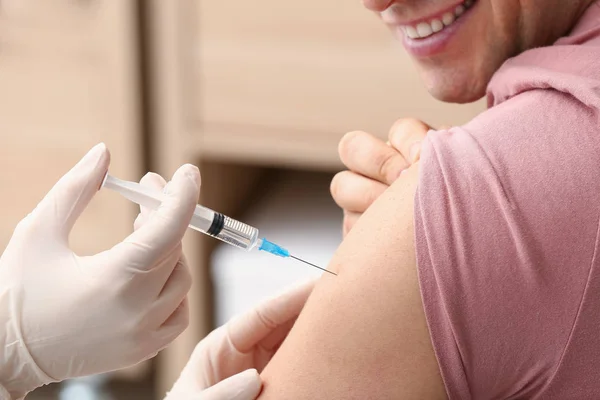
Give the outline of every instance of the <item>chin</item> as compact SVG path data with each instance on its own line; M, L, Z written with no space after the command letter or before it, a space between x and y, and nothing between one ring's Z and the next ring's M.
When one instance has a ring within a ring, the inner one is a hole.
M428 92L436 99L445 103L466 104L474 102L479 100L485 96L486 92L485 88L477 90L470 90L467 88L458 89L454 87L446 87L446 85L439 85L435 86L427 87Z
M422 70L421 75L427 90L433 97L440 101L450 103L465 104L474 102L485 96L487 86L489 79L474 74L470 74L466 71L440 71Z

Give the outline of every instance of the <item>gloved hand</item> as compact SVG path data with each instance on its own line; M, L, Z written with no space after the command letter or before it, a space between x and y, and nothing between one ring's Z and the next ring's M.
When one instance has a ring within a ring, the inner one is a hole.
M190 359L173 388L167 395L166 400L255 400L263 387L258 373L265 367L287 336L317 281L312 280L287 290L283 293L264 302L249 312L233 318L231 321L215 330L197 345Z
M421 143L431 127L421 121L413 119L401 119L394 124L389 133L389 140L387 144L370 134L363 132L352 132L345 135L340 142L338 150L341 160L349 170L338 173L333 179L331 185L331 192L335 201L344 211L344 217L343 234L347 234L358 219L366 210L400 175L408 167L418 161L420 154Z
M19 223L0 261L0 383L12 399L20 399L38 386L70 378L110 371L133 365L153 356L179 335L188 325L187 293L191 285L191 277L182 260L181 239L190 221L199 193L199 173L196 167L184 166L175 173L166 193L166 199L146 224L111 249L92 256L80 257L69 249L68 236L75 222L97 191L107 171L110 157L104 145L98 145L58 182L32 212Z

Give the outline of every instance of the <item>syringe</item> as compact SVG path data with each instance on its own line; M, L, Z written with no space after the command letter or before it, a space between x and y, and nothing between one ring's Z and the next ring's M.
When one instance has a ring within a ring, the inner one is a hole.
M338 275L328 270L291 255L289 251L278 245L263 238L259 238L259 233L258 229L197 204L189 227L205 234L221 240L233 246L249 251L255 248L285 258L292 258L331 274ZM107 174L100 188L106 188L116 191L129 200L139 205L155 210L159 207L164 199L164 194L158 191L135 182L128 181L119 179Z

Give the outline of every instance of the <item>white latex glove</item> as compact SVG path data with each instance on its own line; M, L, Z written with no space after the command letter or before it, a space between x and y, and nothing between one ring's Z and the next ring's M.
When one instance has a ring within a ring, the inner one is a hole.
M0 259L0 383L12 399L20 399L37 387L65 379L115 370L133 365L153 356L179 335L188 325L187 293L191 285L191 276L182 261L181 240L190 220L199 195L199 173L196 167L184 166L175 173L168 187L165 201L143 226L113 248L92 256L80 257L69 249L68 236L75 222L98 189L108 168L110 156L103 144L95 147L53 187L32 213L19 223L8 246Z
M197 345L186 367L165 400L253 400L257 398L262 388L262 382L258 373L265 367L287 336L314 287L316 281L312 280L287 290L281 294L266 301L250 311L234 318L229 322L211 333Z

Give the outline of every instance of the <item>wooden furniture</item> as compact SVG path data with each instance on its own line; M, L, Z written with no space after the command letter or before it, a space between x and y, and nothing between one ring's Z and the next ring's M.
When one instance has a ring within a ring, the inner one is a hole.
M6 245L17 222L32 210L54 183L65 173L95 144L104 141L112 152L111 173L127 179L139 179L144 169L141 132L137 13L136 2L116 0L84 1L49 0L0 0L0 149L0 185L3 195L0 199L0 241L2 248ZM72 246L79 254L92 254L110 247L130 233L137 210L135 206L113 194L100 192L80 218L70 238Z
M344 133L353 130L364 130L386 138L390 125L399 117L418 117L433 125L463 123L484 107L483 103L467 106L448 105L433 101L425 91L411 63L383 25L357 2L340 2L332 0L310 0L294 3L271 0L232 3L214 0L149 0L144 3L148 49L146 61L149 71L153 169L169 176L184 161L201 164L203 179L202 202L228 213L251 188L260 171L251 166L273 166L306 169L333 170L342 168L337 156L337 143ZM178 375L193 347L211 329L210 308L210 290L207 262L210 244L192 232L186 239L185 248L195 279L191 295L192 315L190 329L165 352L159 365L159 394L167 390ZM234 192L227 184L230 178L236 183Z

